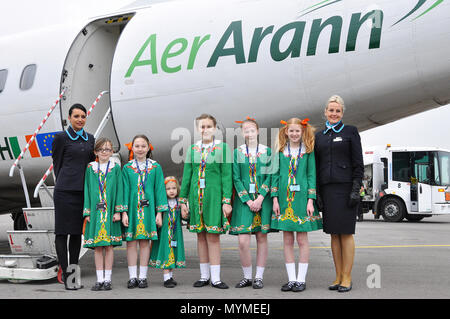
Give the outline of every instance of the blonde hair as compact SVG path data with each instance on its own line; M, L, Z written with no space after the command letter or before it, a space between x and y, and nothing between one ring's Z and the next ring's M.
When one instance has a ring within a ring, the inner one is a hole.
M168 182L175 182L177 190L177 194L176 196L178 197L180 193L180 185L177 178L173 176L169 176L164 179L165 186Z
M198 127L200 120L207 119L211 120L213 123L215 128L216 126L217 128L217 121L214 116L213 116L209 114L204 113L197 117L195 121L196 121L196 126Z
M325 107L325 112L328 108L329 104L334 102L339 104L340 105L341 105L343 113L345 110L345 106L343 98L338 95L332 95L328 100Z
M289 125L295 124L302 126L302 142L305 146L306 150L306 153L310 153L314 151L315 137L314 133L316 129L308 123L302 125L302 121L298 118L291 118L286 122L287 124L279 130L276 148L279 152L283 151L287 144L288 140L286 135Z

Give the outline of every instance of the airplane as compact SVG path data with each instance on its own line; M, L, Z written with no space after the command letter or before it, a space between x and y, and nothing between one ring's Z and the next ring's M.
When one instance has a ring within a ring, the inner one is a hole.
M266 137L269 145L273 134L272 130L280 127L280 121L291 117L310 118L312 124L320 129L324 122L323 113L327 99L334 94L342 96L346 103L345 123L355 125L361 131L450 103L450 3L442 0L380 0L375 2L356 0L208 0L162 1L138 0L109 13L65 23L52 24L0 37L0 200L0 212L5 213L21 209L25 202L20 176L15 169L14 177L8 177L11 167L58 96L63 93L54 110L20 161L28 187L32 191L51 164L51 140L55 133L66 129L68 110L73 103L80 103L89 108L101 91L105 93L89 117L85 129L95 133L109 108L112 115L100 134L113 140L114 148L123 164L128 160L128 149L124 146L138 133L147 134L154 147L154 159L161 163L165 173L181 177L183 155L182 148L195 141L194 118L203 113L213 114L218 120L219 133L235 148L236 121L249 116L256 118L262 128L267 128Z

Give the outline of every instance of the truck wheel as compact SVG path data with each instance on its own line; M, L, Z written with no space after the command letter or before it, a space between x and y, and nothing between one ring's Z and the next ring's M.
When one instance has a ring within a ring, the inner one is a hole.
M27 225L25 221L25 218L22 212L18 213L14 213L16 214L13 219L14 219L14 230L28 230Z
M388 222L399 222L403 220L405 216L405 211L403 203L398 198L392 197L384 200L381 204L381 210L380 210L384 220Z

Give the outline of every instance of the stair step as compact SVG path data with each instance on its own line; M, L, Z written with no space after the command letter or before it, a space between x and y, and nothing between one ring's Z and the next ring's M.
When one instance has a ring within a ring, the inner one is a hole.
M40 207L38 208L23 208L23 212L25 220L28 230L55 230L55 212L53 207Z
M27 230L25 231L7 231L10 246L12 254L19 254L42 255L56 255L55 242L55 236L54 231L44 230Z
M53 195L54 190L54 186L47 186L48 191L51 193L51 197L50 195L47 191L44 186L41 186L39 189L39 197L41 205L41 207L52 207L54 206Z

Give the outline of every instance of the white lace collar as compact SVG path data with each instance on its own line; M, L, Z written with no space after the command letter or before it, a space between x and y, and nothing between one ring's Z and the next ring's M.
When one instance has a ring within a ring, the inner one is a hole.
M264 154L267 152L267 146L260 144L258 144L258 153L259 155ZM242 144L239 148L240 148L241 152L245 155L247 155L247 149L246 144ZM256 154L256 148L250 148L248 149L251 156L255 156Z
M293 157L298 157L298 155L302 155L302 154L306 153L306 148L302 142L300 152L298 147L296 148L291 148L290 150L292 158ZM283 153L287 158L289 155L289 153L288 146L286 145L283 151Z
M94 161L95 162L91 162L90 164L92 168L95 172L98 172L99 165L100 166L100 170L104 173L106 173L106 169L108 165L108 163L100 164L98 162ZM110 160L109 169L110 170L114 167L115 163L114 162Z
M212 146L214 144L215 146L221 143L223 141L219 140L214 140L213 142L206 144L202 144L202 140L198 141L195 145L199 147L200 149L202 146L207 148Z
M149 158L145 160L147 161L139 162L138 161L139 169L141 170L145 170L145 167L148 166L148 168L151 168L156 161L153 160ZM136 160L132 160L131 162L132 162L131 166L134 168L137 168L136 164ZM148 162L148 164L145 163Z

